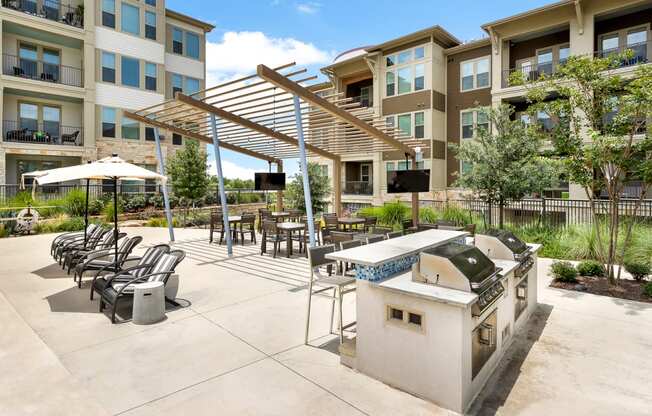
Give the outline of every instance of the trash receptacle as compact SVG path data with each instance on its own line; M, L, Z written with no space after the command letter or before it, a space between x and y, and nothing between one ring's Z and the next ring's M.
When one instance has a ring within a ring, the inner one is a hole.
M163 282L147 282L135 285L134 286L133 313L132 320L134 324L144 325L159 322L165 318L165 309L164 286Z

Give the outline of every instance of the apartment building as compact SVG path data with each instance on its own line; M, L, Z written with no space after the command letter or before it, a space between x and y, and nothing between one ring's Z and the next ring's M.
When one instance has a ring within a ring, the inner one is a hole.
M431 188L429 193L420 195L421 199L455 197L465 190L455 188L456 176L465 165L449 150L449 144L473 139L478 126L489 125L480 109L508 102L516 108L515 116L526 122L537 122L546 128L554 123L543 114L530 121L526 114L527 106L524 86L509 85L510 73L520 70L527 78L536 79L541 73L550 74L571 55L587 55L602 56L629 48L635 51L634 57L621 65L623 74L633 72L636 66L649 63L652 15L652 2L627 0L566 0L483 25L487 38L463 43L438 25L377 45L363 47L342 53L322 71L330 79L330 89L322 85L323 94L338 94L355 99L363 106L372 107L376 115L386 117L386 124L401 128L407 133L430 141L430 149L425 149L420 167L431 170ZM343 159L343 204L352 208L394 200L396 196L386 194L386 170L405 169L408 165L399 154L385 152L376 154L360 154ZM557 188L549 190L548 195L554 197L586 198L583 191L573 184L561 183ZM627 190L634 197L640 192L635 183Z
M178 91L190 93L205 88L205 35L213 29L212 25L165 8L165 0L72 0L68 3L51 0L2 0L0 11L0 50L2 57L2 71L0 87L0 114L2 122L2 138L0 144L0 184L18 184L23 172L67 166L116 154L126 160L155 170L157 165L153 130L123 116L123 110L133 110L160 103ZM171 155L182 145L185 138L162 131L162 148L164 157Z

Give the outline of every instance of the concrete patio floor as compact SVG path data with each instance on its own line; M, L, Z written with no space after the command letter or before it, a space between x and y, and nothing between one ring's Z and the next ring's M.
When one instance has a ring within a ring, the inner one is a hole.
M339 365L336 337L327 334L331 302L314 297L310 347L303 344L308 266L304 257L260 256L257 245L236 246L233 259L227 258L225 247L207 244L207 231L178 229L176 247L186 250L190 256L179 266L181 308L168 310L166 321L150 326L138 326L129 322L113 325L88 297L88 287L78 290L69 277L49 258L49 245L53 235L0 239L0 415L243 415L448 415L448 411ZM548 288L547 260L540 260L539 309L526 329L516 336L508 354L469 412L475 415L536 415L567 414L581 415L650 414L652 361L652 305ZM152 228L126 228L127 233L145 237L143 247L167 240L167 230ZM354 295L345 304L345 322L354 318Z

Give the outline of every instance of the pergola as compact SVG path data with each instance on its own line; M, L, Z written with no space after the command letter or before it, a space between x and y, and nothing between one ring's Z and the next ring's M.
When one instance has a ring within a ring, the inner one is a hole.
M415 139L397 128L387 125L384 119L376 117L372 109L363 107L354 99L344 97L342 93L332 93L330 88L320 90L309 84L318 77L307 75L307 70L292 63L274 68L258 65L256 74L234 80L188 95L176 91L174 98L153 106L131 112L125 112L125 116L154 127L160 170L164 169L160 148L159 128L204 142L211 143L214 147L225 228L228 232L228 212L221 168L220 148L231 150L276 164L278 172L283 172L283 159L299 158L302 172L311 244L314 244L314 230L307 171L307 156L319 156L333 161L333 200L335 212L341 214L341 157L346 155L385 151L400 151L416 165L417 152L430 146L427 141ZM412 193L412 213L414 225L418 219L418 193ZM172 222L166 193L164 193L169 226ZM282 194L278 192L277 209L282 210ZM230 235L227 231L227 247L231 254ZM170 238L174 238L170 227Z

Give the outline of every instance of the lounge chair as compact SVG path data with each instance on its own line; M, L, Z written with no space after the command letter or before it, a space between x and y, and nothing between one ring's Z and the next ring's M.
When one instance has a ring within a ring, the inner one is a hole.
M82 278L85 272L102 270L115 273L119 272L123 267L124 262L126 261L133 250L143 240L142 236L130 237L123 238L118 248L117 259L113 249L105 249L89 253L79 259L75 267L73 280L78 282L78 287L81 288Z
M101 239L91 247L82 247L76 248L72 247L67 250L63 259L63 268L67 269L68 274L75 267L77 263L87 255L91 253L96 253L104 251L115 247L116 236L112 228L110 230L103 234ZM117 237L119 240L124 237L127 233L119 233Z
M74 231L76 232L68 232L61 234L54 238L51 244L51 252L50 250L51 255L55 255L54 254L56 247L68 240L80 237L84 237L85 233L83 232ZM96 224L92 223L87 226L86 231L86 235L89 236L92 234L95 228L100 226Z
M308 248L308 255L310 266L310 278L308 290L308 303L304 342L308 344L312 296L316 294L322 294L330 297L332 301L329 331L333 333L332 328L333 324L335 301L337 300L339 312L339 323L338 325L340 344L343 342L343 330L355 324L355 321L346 325L343 324L343 314L342 301L344 295L355 291L355 278L340 275L328 276L321 274L320 267L328 266L337 266L336 261L325 258L326 254L335 252L335 246L331 244L327 245L312 247ZM324 294L329 290L333 290L333 295L328 295ZM314 285L318 287L318 290L313 290Z
M111 322L115 323L116 310L120 299L127 298L132 299L134 291L134 285L141 283L148 282L161 281L165 285L177 266L185 258L185 252L181 250L174 250L162 255L148 274L139 277L135 277L129 281L119 280L114 280L115 278L123 275L124 271L106 278L107 286L102 290L99 305L100 312L102 312L105 306L111 306Z
M107 231L107 229L103 227L97 227L92 233L85 238L83 235L79 237L67 240L63 244L59 245L55 251L54 256L55 260L60 264L62 263L64 257L68 251L73 250L85 249L86 248L91 249L97 245Z
M114 281L128 281L134 278L143 276L149 273L161 256L170 252L170 246L166 244L160 244L148 248L142 257L130 257L124 262L121 269L117 272L110 273L114 276ZM94 276L90 286L90 300L93 300L95 292L100 293L107 287L107 279L102 274L110 270L113 265L106 265L97 271ZM127 268L127 264L133 264Z

